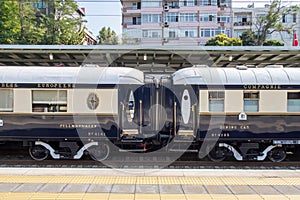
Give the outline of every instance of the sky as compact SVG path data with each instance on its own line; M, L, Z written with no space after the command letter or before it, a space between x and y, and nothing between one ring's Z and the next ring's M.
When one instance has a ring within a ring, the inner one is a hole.
M109 27L117 33L117 35L120 35L122 31L121 26L121 5L120 0L76 0L80 8L81 7L85 7L86 13L87 26L90 31L92 31L95 36L97 36L102 27Z
M116 32L118 36L121 36L122 31L121 24L121 10L122 6L121 5L120 0L76 0L80 8L81 7L85 7L86 13L87 26L92 33L97 36L102 27L109 27ZM253 1L245 0L233 0L233 7L245 7L249 4L255 3L255 7L262 7L270 2L269 0L257 0ZM300 0L293 0L299 4L300 4ZM287 4L294 1L287 1L286 0Z

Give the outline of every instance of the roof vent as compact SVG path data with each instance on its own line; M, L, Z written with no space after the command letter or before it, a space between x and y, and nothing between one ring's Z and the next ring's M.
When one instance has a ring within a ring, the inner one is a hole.
M195 65L192 67L199 68L208 68L208 66L206 65Z
M283 68L283 65L268 65L264 68Z
M249 68L247 66L241 65L240 66L236 66L236 69L241 70L247 70Z
M85 64L81 65L81 67L99 67L99 65L93 64Z

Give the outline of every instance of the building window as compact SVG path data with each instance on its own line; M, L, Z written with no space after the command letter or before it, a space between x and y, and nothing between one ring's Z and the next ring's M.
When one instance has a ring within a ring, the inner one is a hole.
M244 112L258 112L259 110L259 92L244 92Z
M145 0L142 0L141 2L141 6L142 8L153 7L162 7L162 1Z
M139 2L133 2L132 5L132 9L137 10L137 9L141 9L141 3Z
M13 110L13 90L5 89L1 89L0 92L0 112L12 112Z
M67 91L63 90L35 90L37 91L32 91L32 111L35 112L67 112Z
M296 14L285 14L287 15L283 15L282 18L282 22L285 23L296 23L297 20L296 19L297 15L296 17Z
M197 13L180 13L180 22L197 22Z
M162 15L160 14L142 14L142 22L145 23L160 23L162 20Z
M166 13L165 16L165 22L178 22L179 20L179 13L177 12L168 12L170 13Z
M176 37L176 32L174 31L169 31L169 38L175 39Z
M230 16L218 16L217 18L217 22L221 22L230 23Z
M200 31L201 33L201 37L215 37L213 36L223 33L227 34L225 33L227 33L225 28L224 27L221 27L217 28L213 28L201 29Z
M203 6L216 6L217 4L217 0L200 0L200 5Z
M217 0L217 5L218 7L222 6L226 7L230 7L230 1L224 0Z
M41 1L37 1L33 3L33 7L36 8L40 9L47 8L47 3L43 0Z
M218 15L214 14L200 14L200 21L205 22L212 21L216 21L216 16Z
M187 29L189 30L184 29L186 30L181 30L181 37L191 37L189 38L197 37L197 30L195 29Z
M180 0L180 1L179 5L182 6L197 6L197 0Z
M133 17L132 20L132 24L135 25L141 25L141 17Z
M161 30L143 30L142 33L143 38L161 38L162 32Z
M224 112L224 91L210 91L209 94L209 111L212 112Z
M287 96L287 111L290 112L300 112L300 92L289 92Z

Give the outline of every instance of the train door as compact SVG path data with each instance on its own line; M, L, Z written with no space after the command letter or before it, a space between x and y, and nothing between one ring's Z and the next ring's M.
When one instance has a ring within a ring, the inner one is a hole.
M121 102L120 109L120 120L121 136L124 138L138 138L143 139L143 135L151 133L153 129L153 125L152 121L151 112L152 106L155 101L153 91L153 84L146 83L145 85L138 87L129 87L125 88L125 87L121 89L125 96L119 101Z
M120 120L121 136L130 136L135 135L139 133L139 122L136 118L140 118L140 107L142 106L142 102L140 98L139 97L140 88L138 87L125 87L120 89L120 93L122 93L122 99L120 99Z
M197 122L197 112L198 108L197 93L198 93L192 86L174 85L173 88L175 95L176 93L176 98L178 99L178 103L174 101L174 123L176 123L177 129L176 135L179 137L184 138L188 138L192 139L196 136L197 132L198 123Z

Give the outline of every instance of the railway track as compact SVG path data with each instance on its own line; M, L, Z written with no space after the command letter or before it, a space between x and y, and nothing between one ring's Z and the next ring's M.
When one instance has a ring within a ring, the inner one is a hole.
M102 162L92 160L88 158L81 160L47 160L39 161L31 160L29 156L25 154L16 154L18 155L10 154L6 154L0 153L0 167L19 167L62 168L142 168L150 168L157 169L161 168L174 169L300 169L300 162L297 155L290 156L286 161L276 163L269 161L260 162L256 161L239 162L234 160L219 162L213 162L206 159L201 160L195 159L195 155L190 155L188 154L174 161L172 157L160 156L128 156L120 156L120 155L111 157L107 160Z

